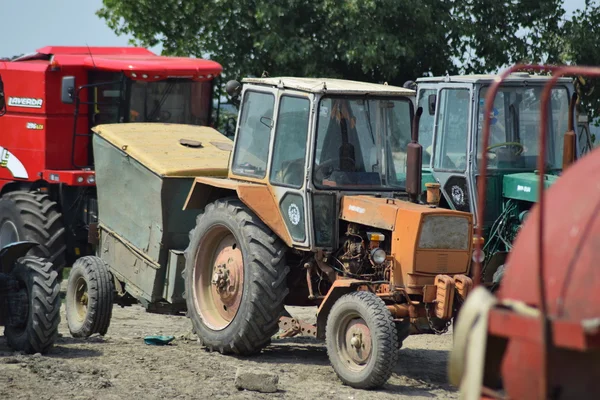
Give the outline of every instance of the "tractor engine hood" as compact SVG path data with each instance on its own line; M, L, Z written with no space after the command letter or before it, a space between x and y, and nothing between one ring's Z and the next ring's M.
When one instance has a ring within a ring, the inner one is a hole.
M538 190L539 174L532 172L524 172L504 175L503 180L503 196L504 198L530 202L534 203L538 201ZM546 189L552 185L559 177L555 175L546 174L544 182L545 188Z
M469 213L430 207L401 200L388 198L379 198L363 195L365 196L343 196L341 203L341 219L370 227L391 231L391 255L393 259L393 284L398 285L417 286L430 283L437 274L464 274L468 273L472 256L473 234L473 216Z

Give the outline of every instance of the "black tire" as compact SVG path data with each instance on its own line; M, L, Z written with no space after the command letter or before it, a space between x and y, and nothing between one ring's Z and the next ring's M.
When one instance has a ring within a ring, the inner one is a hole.
M13 223L17 230L19 240L30 240L40 244L29 251L30 255L43 258L51 262L60 274L66 263L66 253L65 230L62 217L57 203L51 200L47 194L23 191L16 191L4 194L0 200L0 227L7 218Z
M204 213L198 216L196 228L190 232L190 243L185 253L186 265L183 275L185 280L185 292L188 314L192 322L194 331L208 350L216 350L223 354L232 353L242 355L255 354L270 343L271 336L278 331L278 321L284 310L284 299L288 293L286 278L289 269L284 258L286 247L281 241L268 227L237 199L223 199L207 205ZM233 250L237 245L241 256L242 264L240 273L243 278L242 288L237 309L229 321L216 315L216 308L208 310L211 306L207 300L197 299L202 294L199 288L204 278L195 279L195 270L199 275L203 271L212 273L216 254L213 250L204 254L200 250L215 248L219 234L234 240ZM211 325L211 318L222 325Z
M94 256L87 256L78 259L73 265L69 275L66 298L66 309L67 323L72 337L88 337L95 333L105 335L109 327L112 314L114 291L114 281L107 265L102 259Z
M7 326L4 331L9 346L15 350L27 353L46 353L54 343L58 334L58 327L60 320L60 284L58 280L58 274L54 269L52 264L36 257L26 256L17 261L11 274L18 281L27 294L27 315L23 323L17 326Z
M359 291L346 294L335 302L327 319L326 332L326 345L329 358L335 372L343 383L352 387L362 389L377 389L387 382L398 361L398 335L395 323L390 312L383 301L371 292ZM363 320L370 333L371 341L356 344L367 351L353 360L345 339L349 323L361 321ZM367 342L371 346L368 352Z

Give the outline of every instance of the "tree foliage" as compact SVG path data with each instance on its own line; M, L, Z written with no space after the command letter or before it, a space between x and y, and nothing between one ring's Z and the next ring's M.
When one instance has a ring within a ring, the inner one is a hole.
M488 72L506 64L526 59L537 61L548 56L544 51L547 39L556 35L562 0L319 0L103 0L103 7L97 12L117 34L131 34L135 44L150 46L162 43L163 54L208 57L222 63L226 77L237 78L251 75L258 76L265 71L272 75L323 76L399 84L422 75L464 72Z

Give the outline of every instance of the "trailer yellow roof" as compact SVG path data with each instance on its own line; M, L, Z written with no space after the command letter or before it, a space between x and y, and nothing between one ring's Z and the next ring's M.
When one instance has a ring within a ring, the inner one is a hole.
M178 177L201 176L227 176L228 162L233 143L230 139L220 133L213 128L179 124L151 123L120 123L94 126L93 131L155 173L161 176Z

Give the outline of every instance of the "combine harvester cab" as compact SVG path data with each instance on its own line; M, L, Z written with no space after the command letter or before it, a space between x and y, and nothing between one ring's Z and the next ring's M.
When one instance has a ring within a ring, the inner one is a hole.
M515 240L514 247L508 257L503 282L495 297L481 286L475 288L463 306L455 328L455 344L450 358L449 375L451 383L460 387L462 399L577 399L594 397L600 376L600 276L598 269L600 226L600 193L597 176L600 165L600 151L596 149L573 164L574 158L565 160L568 167L550 188L543 191L545 166L542 150L538 164L540 174L536 183L539 192L543 192ZM544 69L553 71L553 78L545 86L540 107L540 125L538 133L540 146L552 139L547 134L548 114L553 82L566 74L600 77L600 68L578 67L558 67L525 65L513 67L502 75L520 69ZM486 181L480 185L480 213L484 213ZM477 285L481 267L478 262L474 269L474 280ZM489 136L489 118L485 119L484 128L488 128L482 139L486 142ZM486 107L491 108L492 92L486 99ZM480 169L485 172L487 165L484 159ZM496 91L501 78L491 90Z
M332 366L344 384L371 390L385 384L398 360L398 349L410 333L444 333L472 287L470 276L473 240L472 214L419 203L421 163L416 127L421 110L413 111L413 91L397 87L331 79L266 78L227 83L228 92L241 103L234 143L211 128L188 128L148 124L106 125L95 127L94 152L99 199L99 233L97 257L82 257L70 275L67 296L68 322L74 336L85 336L108 329L112 302L110 287L114 286L119 304L138 300L151 311L186 309L195 331L206 348L226 354L250 355L261 351L281 327L286 337L301 334L325 340ZM284 314L284 305L315 306L317 324L309 324ZM395 153L408 154L406 179L397 179ZM402 132L406 142L390 142L391 132ZM430 198L440 195L433 189Z
M127 47L72 47L50 46L9 62L0 62L0 68L7 93L6 114L0 121L0 150L3 158L0 164L0 196L11 210L13 230L0 233L0 237L16 236L17 240L32 240L41 244L30 251L33 255L47 257L59 270L72 264L78 257L96 253L88 239L96 234L98 209L97 205L91 128L100 124L143 122L197 125L212 125L212 99L215 80L222 70L220 64L208 60L158 56L143 48Z
M491 86L498 77L494 75L474 75L418 78L417 105L424 110L419 129L420 141L424 146L423 167L423 193L428 185L439 186L441 191L440 207L474 213L476 226L483 226L484 251L481 255L484 266L483 281L494 290L498 287L504 263L522 223L539 197L536 183L539 177L536 164L540 151L536 136L540 121L539 109L542 90L551 77L519 72L515 72L504 80L495 97L490 116L490 142L486 150L482 153L482 143L484 112L484 100ZM549 136L547 141L545 187L550 187L562 173L565 133L574 131L576 95L572 79L560 78L552 89L552 98L548 106L548 126ZM486 204L486 213L478 220L478 192L476 183L481 175L480 164L484 152L488 160ZM589 149L589 130L576 138L576 158L583 156Z

